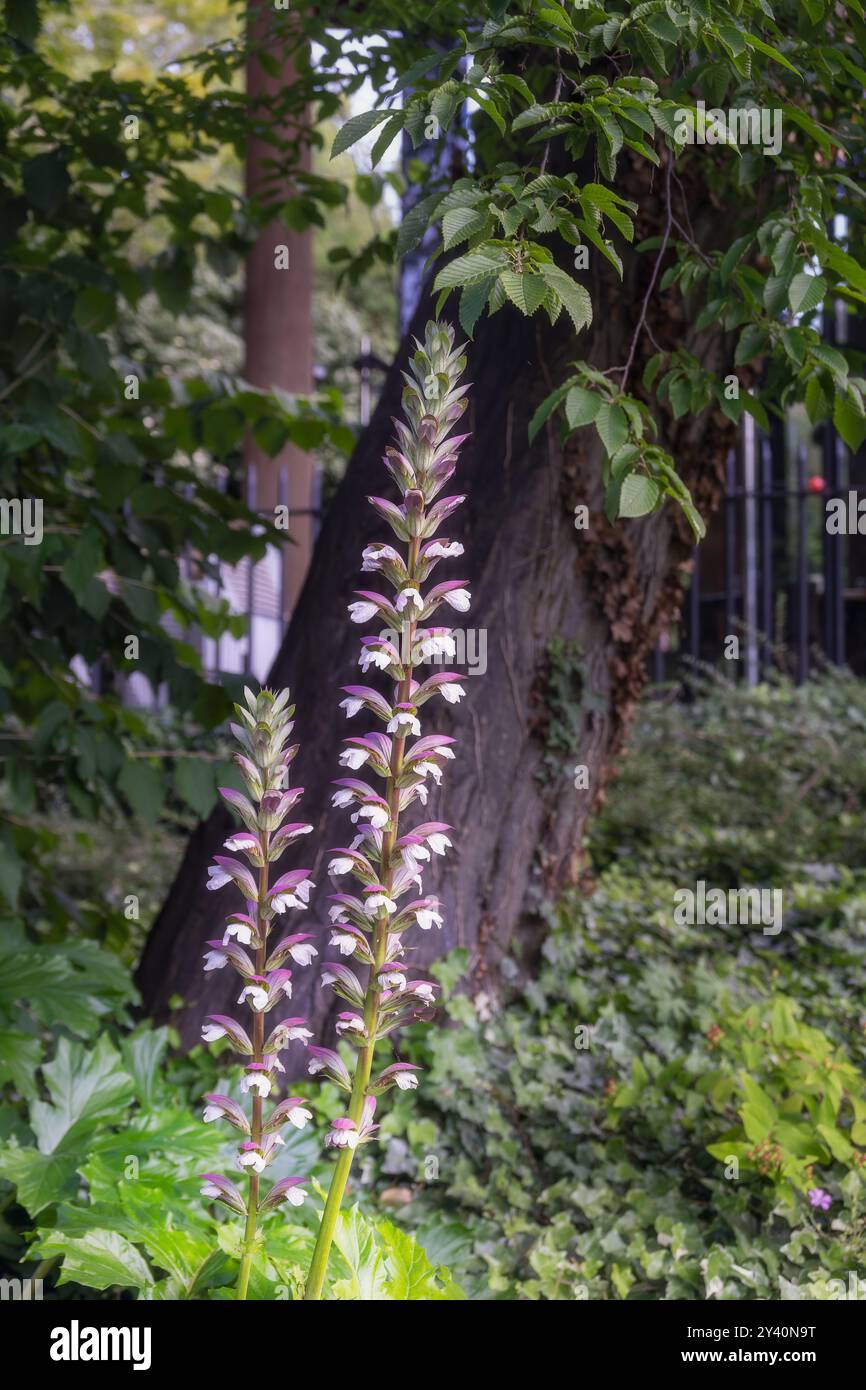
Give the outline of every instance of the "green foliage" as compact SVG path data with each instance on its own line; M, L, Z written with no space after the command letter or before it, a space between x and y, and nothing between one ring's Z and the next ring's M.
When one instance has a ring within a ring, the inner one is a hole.
M325 441L344 451L352 442L331 398L312 402L248 388L228 371L198 363L196 346L179 371L172 339L204 273L238 268L267 212L207 176L215 152L243 145L250 118L228 79L204 83L201 71L132 77L70 58L45 6L9 6L0 47L4 92L0 162L3 255L0 273L0 493L4 507L0 555L0 758L5 783L0 798L0 896L10 907L56 908L43 816L61 808L93 823L131 816L151 824L178 799L197 815L205 813L215 797L214 766L164 758L161 728L124 704L123 689L131 674L145 676L198 731L210 731L231 712L232 682L206 680L192 637L240 636L245 624L202 581L283 537L238 500L241 448L248 433L269 454L290 441L307 450ZM168 328L151 336L134 326L164 312ZM112 50L108 29L95 21L95 49ZM20 520L4 509L24 502L42 510Z
M864 1275L866 1045L861 990L866 879L862 872L864 758L856 731L866 715L863 685L839 674L798 690L784 682L750 692L717 684L690 705L645 704L635 744L590 837L594 889L539 908L550 929L538 958L513 955L472 996L450 996L451 1028L413 1039L408 1055L426 1069L425 1088L385 1117L382 1171L414 1194L403 1219L420 1227L450 1221L460 1233L452 1267L470 1297L538 1299L779 1299L839 1297L834 1280ZM673 893L700 878L725 887L753 883L785 887L784 928L776 938L746 927L676 926ZM452 988L466 968L465 952L440 970L444 987ZM817 1188L832 1198L829 1211L812 1206L807 1194Z
M330 1296L339 1299L371 1301L456 1301L466 1297L446 1268L432 1264L420 1240L414 1235L401 1230L386 1220L369 1221L357 1206L340 1212L335 1231L333 1265L329 1265Z
M863 242L864 202L861 184L842 170L859 167L866 46L864 7L746 1L733 7L704 0L641 4L612 12L602 4L537 6L526 2L492 8L483 25L461 5L439 7L442 53L418 52L400 39L389 47L398 80L380 87L379 109L355 114L339 131L334 150L346 150L376 128L375 162L402 133L417 147L456 126L472 126L473 174L437 188L436 177L402 225L395 244L398 256L418 245L432 222L441 228L441 253L457 253L436 269L439 305L458 288L460 325L470 337L482 313L495 314L510 303L526 316L544 312L553 323L565 307L577 336L600 310L565 260L584 270L596 252L623 277L623 253L644 208L624 194L647 181L631 177L644 164L663 167L664 234L643 240L635 251L653 258L645 301L674 290L682 298L685 317L709 349L706 360L683 349L657 351L643 377L643 389L657 415L700 415L711 403L735 421L745 408L767 429L769 415L804 400L812 423L831 417L845 442L855 450L866 437L866 378L860 351L824 346L814 320L819 307L835 302L855 311L865 302L866 270L854 250ZM551 392L534 421L531 434L570 397L566 434L593 424L604 447L605 511L611 520L655 513L669 496L682 508L698 539L705 530L670 453L649 441L657 424L629 380L646 317L636 309L634 337L623 366L608 368L608 379L592 378L592 363L577 362L578 375ZM728 210L722 228L714 217L693 228L688 187ZM723 136L691 140L700 102L725 118ZM754 363L766 367L758 393L735 369ZM751 113L780 123L757 139ZM719 337L729 369L723 382L718 369ZM598 395L584 409L573 385ZM827 233L837 216L845 217L844 235Z

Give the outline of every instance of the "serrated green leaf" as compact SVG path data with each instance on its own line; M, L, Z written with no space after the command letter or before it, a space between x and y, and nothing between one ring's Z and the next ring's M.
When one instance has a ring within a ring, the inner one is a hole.
M347 150L380 124L392 117L394 113L389 110L363 112L349 118L339 129L333 143L330 158L333 159Z
M570 428L573 429L590 424L595 420L602 403L602 397L598 392L590 391L577 385L570 388L566 397L565 405L566 417Z
M599 407L594 420L596 428L608 455L612 457L627 439L628 435L628 421L625 413L621 406L604 400Z
M592 303L587 291L556 265L546 264L540 267L540 272L546 282L562 302L572 321L576 330L580 332L592 322Z
M619 516L633 518L640 517L654 510L662 495L661 489L655 481L644 474L632 473L623 478L621 486L618 512Z
M545 299L548 287L543 275L527 272L520 274L508 269L499 276L500 282L508 298L527 316L532 315Z
M788 290L788 300L791 310L796 314L807 314L814 310L822 301L826 292L826 282L823 277L810 274L804 270L793 277Z
M494 280L492 278L479 281L466 287L461 294L459 309L459 319L461 327L470 339L473 337L475 325L483 310Z
M444 267L438 274L434 283L434 291L442 291L465 286L487 278L500 271L505 263L502 252L478 248L457 258Z

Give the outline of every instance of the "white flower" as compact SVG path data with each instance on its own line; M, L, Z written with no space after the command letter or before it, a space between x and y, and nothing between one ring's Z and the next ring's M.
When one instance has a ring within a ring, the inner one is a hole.
M286 1027L284 1030L284 1035L287 1041L298 1040L306 1040L312 1038L313 1033L301 1025ZM285 1069L280 1061L276 1059L274 1064L279 1070L284 1071Z
M214 890L218 889L232 881L230 876L219 865L209 865L208 870L209 880L206 887L210 890Z
M252 940L252 929L248 924L240 923L228 923L223 938L223 943L228 944L234 936L240 944L246 945L250 945Z
M465 689L458 683L445 683L440 686L440 692L447 703L457 704L465 695Z
M471 599L470 593L467 589L459 588L449 592L444 595L446 601L451 607L460 612L465 612L469 610Z
M416 607L419 612L423 610L424 606L424 601L419 591L414 587L409 586L401 590L396 597L395 604L397 611L402 613L407 604L411 602Z
M365 1025L363 1020L359 1017L351 1016L351 1017L338 1020L336 1027L336 1032L341 1036L347 1032L355 1032L363 1035L365 1032Z
M446 848L452 847L452 843L448 837L443 833L439 832L434 832L427 837L427 842L434 853L438 855L444 855Z
M339 703L339 707L346 711L346 717L350 718L357 714L363 707L364 701L354 698L347 698Z
M397 910L397 903L384 892L372 893L366 900L365 907L366 912L370 916L374 915L380 908L384 908L389 915L393 913Z
M350 790L345 788L341 788L332 794L332 806L336 808L344 808L352 803L354 793Z
M421 736L421 726L417 716L408 711L397 711L387 725L387 732L400 734L405 731L403 725L413 736Z
M397 552L393 547L383 544L373 544L366 547L362 553L362 572L372 572L380 569L383 562L388 561L399 564L400 558Z
M210 1123L222 1117L224 1112L221 1107L213 1105L207 1105L203 1113L203 1123Z
M356 938L350 934L333 931L328 944L338 947L341 955L348 956L353 954L358 944Z
M373 803L365 803L358 810L351 818L355 824L361 816L368 819L373 827L381 829L388 824L390 816L388 809Z
M224 842L224 847L233 851L247 851L252 847L250 843L250 834L245 834L238 836L232 836Z
M220 1198L224 1195L220 1188L212 1183L205 1183L200 1189L201 1195L211 1198Z
M240 1088L241 1092L246 1093L253 1091L257 1091L262 1098L266 1098L270 1095L271 1089L271 1083L269 1077L263 1073L247 1073L242 1078L240 1082Z
M421 801L422 805L426 806L428 798L428 789L423 781L415 785L413 789L416 797Z
M336 904L329 908L329 917L332 923L346 923L348 920L345 914L345 907L340 904Z
M382 670L386 670L391 662L391 655L386 651L364 646L359 657L359 664L365 673L371 664Z
M261 1012L267 1007L268 1001L268 990L259 985L246 985L242 991L237 1002L242 1003L249 999L250 1007L257 1012Z
M413 991L416 996L424 1001L432 1004L434 1001L433 986L425 982L420 982L413 987Z
M205 1023L202 1028L202 1040L207 1043L213 1042L227 1035L226 1031L222 1026L211 1023Z
M310 890L315 886L312 880L303 879L299 882L293 890L279 893L269 900L271 908L277 913L281 914L289 908L305 908L308 904Z
M439 655L446 655L453 658L456 654L456 645L453 635L447 632L429 633L421 638L419 642L419 653L422 660Z
M357 770L365 764L370 756L369 750L357 748L351 748L343 751L339 756L338 760L340 764L353 770Z
M406 986L406 978L404 973L398 968L380 973L378 977L379 983L383 989L396 989L398 992L404 990Z
M418 1088L418 1078L416 1074L412 1072L400 1072L394 1073L394 1081L398 1089L405 1090L413 1090Z
M341 1129L337 1130L332 1130L329 1135L330 1143L335 1146L340 1147L346 1147L353 1150L357 1147L359 1136L357 1130L348 1130Z
M292 1187L287 1190L286 1195L286 1199L289 1204L297 1207L302 1205L305 1199L306 1194L303 1189L296 1187Z
M227 963L227 957L221 952L213 950L206 953L204 959L204 971L207 972L224 968Z
M353 860L347 857L337 857L329 862L328 868L330 873L334 876L341 876L352 871L354 864Z
M237 1164L242 1170L250 1168L257 1173L261 1173L266 1166L264 1156L255 1151L248 1151L238 1155Z
M290 948L289 953L290 957L300 966L304 967L309 966L313 959L318 953L315 947L309 943L297 943Z
M292 1108L288 1115L289 1122L300 1130L312 1119L312 1112L300 1106Z
M418 862L426 861L430 860L430 852L424 845L406 844L402 850L404 864L410 868L414 868Z
M439 912L431 908L426 909L417 909L415 915L416 922L419 928L426 931L431 929L435 925L440 929L443 924L443 919Z
M377 613L377 605L368 601L357 601L352 603L347 607L352 621L359 624L369 621Z
M445 542L436 540L424 549L426 558L454 558L458 557L464 553L464 548L462 544L458 542Z

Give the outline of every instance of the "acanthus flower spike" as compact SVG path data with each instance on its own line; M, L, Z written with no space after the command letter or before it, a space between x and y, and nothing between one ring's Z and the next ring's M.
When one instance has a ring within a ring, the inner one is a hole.
M458 448L467 436L451 434L466 409L465 360L449 326L431 321L404 375L403 419L395 421L396 442L386 450L385 464L401 495L400 502L373 495L368 502L398 540L372 542L363 552L362 572L373 573L393 590L393 598L372 588L357 590L348 609L353 623L386 622L388 632L361 638L359 664L364 672L393 681L389 697L365 685L344 686L341 707L349 719L372 715L385 729L349 737L339 763L351 773L382 779L381 790L354 776L338 778L332 804L348 810L357 835L350 847L333 850L328 868L333 877L354 876L358 890L332 894L330 944L343 959L324 964L322 981L354 1007L337 1013L336 1035L357 1050L351 1072L334 1051L310 1048L310 1073L322 1073L351 1091L348 1113L334 1121L325 1143L337 1156L305 1291L307 1300L321 1299L331 1243L355 1148L373 1136L374 1096L395 1085L407 1091L417 1086L417 1069L397 1061L371 1080L375 1043L405 1023L426 1015L435 1000L432 982L407 978L400 935L416 925L422 932L444 925L437 898L423 895L422 869L451 847L448 824L431 821L407 831L399 822L409 806L426 804L454 757L451 737L422 733L421 707L436 694L455 705L465 694L460 674L447 670L416 680L415 663L454 657L457 646L452 628L429 621L437 611L464 613L470 606L470 589L464 579L445 579L425 592L424 584L435 565L463 554L461 543L435 537L439 527L465 499L459 495L439 496L456 469ZM345 957L369 973L363 986Z
M317 953L309 933L298 932L268 946L274 922L292 909L305 909L313 885L308 869L291 869L269 884L269 866L296 840L312 831L310 824L284 821L302 794L302 788L287 789L288 770L298 749L286 746L293 726L288 692L244 690L245 703L235 706L240 723L230 725L243 751L234 756L246 786L246 793L222 787L221 798L239 815L244 828L231 833L224 846L232 855L217 855L209 871L208 887L214 891L233 884L244 897L243 909L229 912L223 938L207 942L204 970L234 969L242 981L238 1002L248 1007L252 1017L250 1029L226 1015L208 1015L201 1034L205 1043L226 1039L244 1061L238 1088L250 1111L229 1096L210 1092L205 1098L204 1122L225 1120L243 1136L236 1157L237 1168L249 1179L246 1198L231 1180L212 1174L204 1175L202 1193L246 1217L236 1297L246 1298L259 1213L286 1203L297 1206L305 1197L302 1178L281 1179L265 1195L260 1192L261 1176L285 1141L278 1131L287 1124L300 1129L312 1116L297 1096L277 1103L264 1122L263 1103L273 1096L284 1068L278 1053L294 1040L306 1045L312 1035L303 1018L283 1018L265 1037L265 1015L291 995L291 971L285 963L306 967Z

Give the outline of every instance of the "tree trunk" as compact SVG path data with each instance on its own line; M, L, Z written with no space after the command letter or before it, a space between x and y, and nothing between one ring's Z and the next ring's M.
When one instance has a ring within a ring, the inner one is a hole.
M278 220L271 220L260 233L246 260L244 310L245 380L266 392L278 387L291 394L310 395L313 389L312 271L312 236L310 230L291 230ZM297 77L293 61L283 56L271 0L252 0L247 19L250 41L281 62L277 73L266 72L255 55L247 63L247 94L251 112L264 134L249 136L246 153L246 187L249 197L267 207L287 201L296 191L296 174L310 169L310 151L297 120L274 121L270 113ZM288 542L283 548L280 614L285 622L291 614L310 563L314 531L314 466L312 458L290 442L271 458L249 436L244 451L248 504L274 521L276 506L288 506Z
M421 965L455 947L467 947L469 988L495 990L502 955L517 946L527 959L539 930L532 907L583 872L581 845L587 817L624 742L656 636L678 618L683 573L692 553L691 533L671 503L657 517L608 525L601 508L600 449L593 431L581 431L562 453L553 424L528 448L527 425L539 403L567 373L569 360L582 355L601 369L624 364L650 267L646 256L628 261L623 286L594 258L590 288L597 315L593 327L578 344L566 323L544 328L509 308L480 324L469 354L471 438L464 447L454 483L468 498L446 530L467 547L462 561L448 564L448 576L471 580L473 629L486 635L487 670L465 680L466 699L456 708L437 701L425 707L424 731L455 734L458 754L421 818L445 820L455 827L454 850L425 873L425 891L439 892L445 920L443 931L414 935L412 965ZM321 959L327 959L328 850L351 839L347 814L329 809L341 737L362 731L358 717L348 726L338 706L341 684L357 681L358 630L345 616L365 544L384 536L365 496L392 491L381 461L401 401L399 359L320 532L308 578L270 679L273 686L290 685L298 705L296 735L302 744L294 780L307 788L298 812L315 824L307 862L318 885L305 929L316 930ZM229 902L204 891L207 863L231 824L220 810L194 835L168 902L150 935L138 977L148 1011L163 1019L172 994L188 999L178 1024L187 1043L196 1039L203 1012L229 1010L238 985L226 973L201 975L204 939L218 935ZM700 422L669 423L667 440L705 518L717 503L733 429L721 414L708 413ZM307 1016L323 1043L333 1044L329 1015L341 1007L319 986L316 966L296 973L292 1012ZM679 303L662 296L649 329L664 346L691 346ZM575 529L574 507L589 505L589 529ZM643 334L631 385L651 351ZM654 231L652 211L638 226L636 241ZM412 332L421 336L429 303L417 313ZM588 791L574 773L586 767Z

